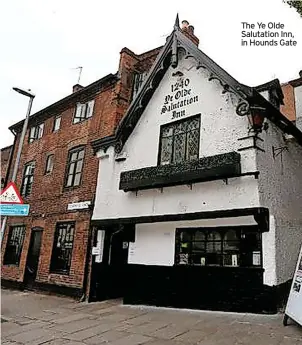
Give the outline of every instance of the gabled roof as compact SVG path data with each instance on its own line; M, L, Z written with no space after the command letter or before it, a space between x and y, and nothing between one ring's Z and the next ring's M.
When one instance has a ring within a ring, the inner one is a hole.
M170 65L175 69L178 64L178 49L183 48L186 52L186 58L193 57L197 62L197 69L204 68L210 71L210 75L209 80L216 79L220 82L223 88L223 93L230 92L237 94L240 100L239 105L244 111L248 111L249 107L257 102L266 107L269 111L271 120L284 131L297 137L298 142L302 145L302 133L288 120L280 112L280 111L269 102L254 88L241 84L205 54L188 38L182 33L179 24L179 20L177 15L173 30L154 63L149 73L140 90L130 105L126 113L117 128L114 135L97 140L91 143L95 153L100 149L106 150L109 146L115 146L115 152L120 153L125 143L135 127L152 96Z
M273 79L273 80L257 86L255 88L258 92L269 91L275 94L275 96L278 100L280 105L281 104L284 105L283 98L284 100L284 96L279 79Z
M9 145L9 146L4 147L0 149L2 151L0 152L5 151L7 150L8 151L12 149L13 147L13 145Z
M302 85L302 71L300 71L301 75L300 77L294 80L289 81L288 83L294 87L297 87Z

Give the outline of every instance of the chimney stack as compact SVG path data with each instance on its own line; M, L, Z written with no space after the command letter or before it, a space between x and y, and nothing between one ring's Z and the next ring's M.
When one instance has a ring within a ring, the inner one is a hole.
M184 35L188 38L197 46L199 45L199 39L195 36L194 31L194 26L190 25L188 21L187 20L183 20L182 23L181 30Z
M74 93L83 89L84 87L83 86L79 84L75 84L73 87L73 91L72 89L73 93Z
M182 21L182 25L181 29L183 30L188 28L189 24L190 23L186 20L184 20Z

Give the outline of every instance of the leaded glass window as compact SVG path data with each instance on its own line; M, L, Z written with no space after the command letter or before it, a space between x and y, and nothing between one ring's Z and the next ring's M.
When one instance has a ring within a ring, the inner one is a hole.
M198 159L199 155L200 122L200 116L196 116L185 120L174 122L170 124L161 127L160 144L160 164L163 165L183 162Z
M250 229L250 227L246 227L222 228L189 228L176 230L176 245L175 258L176 264L183 265L216 266L249 267L259 267L262 265L261 244L261 233L255 229Z

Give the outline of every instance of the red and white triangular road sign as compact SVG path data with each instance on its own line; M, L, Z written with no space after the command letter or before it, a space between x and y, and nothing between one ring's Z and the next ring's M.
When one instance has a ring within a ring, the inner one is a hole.
M21 197L17 187L14 182L10 182L3 190L1 193L0 198L0 203L15 204L22 204L24 203Z

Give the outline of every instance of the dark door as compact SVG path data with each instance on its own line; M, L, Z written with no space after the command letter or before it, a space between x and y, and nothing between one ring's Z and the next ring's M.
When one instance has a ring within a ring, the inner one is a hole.
M33 229L32 229L29 249L27 259L25 272L24 281L25 288L30 289L34 288L34 283L36 278L38 267L40 251L42 235L42 229L37 230Z
M100 301L110 299L120 298L124 296L126 270L128 254L128 250L129 240L126 235L126 232L115 228L107 228L105 234L103 254L102 263L97 263L93 257L91 281L90 301Z

